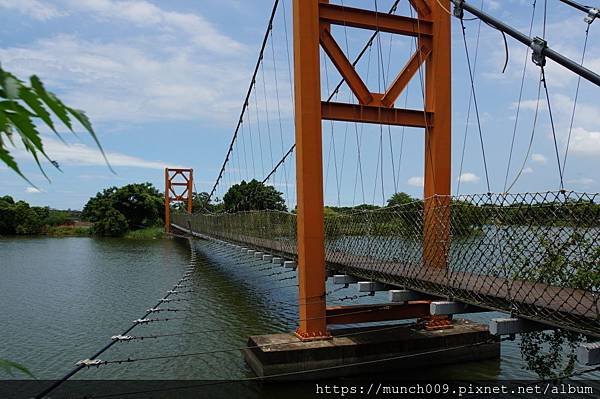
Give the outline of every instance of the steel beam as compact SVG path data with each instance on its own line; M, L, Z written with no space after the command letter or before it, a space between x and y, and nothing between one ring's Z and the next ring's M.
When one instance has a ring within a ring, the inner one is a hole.
M429 15L431 13L431 9L427 1L428 0L409 0L409 1L412 6L417 12L420 17L424 17Z
M293 21L295 104L296 170L297 194L297 250L299 271L298 275L299 291L299 327L296 332L301 339L319 339L328 337L326 318L325 285L324 211L323 188L323 173L320 69L320 43L319 0L293 0Z
M450 16L444 8L450 8L450 0L436 0L437 4L431 8L431 17L434 27L434 34L431 42L432 50L426 62L425 85L425 110L434 113L435 117L434 123L426 130L424 158L425 162L424 173L424 228L423 257L426 267L446 267L450 240L450 214L449 209L451 189L451 123L452 119L451 66L451 23Z
M428 36L432 35L432 26L429 21L419 20L413 18L397 15L356 8L325 3L320 3L320 18L323 22L357 28L373 30L407 36Z
M353 66L335 40L332 36L330 30L322 26L320 36L320 44L350 88L360 103L365 105L371 103L373 98L369 90Z
M396 320L401 320L421 318L429 316L429 302L414 302L407 304L377 305L359 305L332 307L327 307L327 324L349 324L374 322Z
M164 197L165 217L165 232L169 233L171 228L170 215L171 211L170 207L173 202L184 202L186 206L186 210L188 214L192 214L193 194L193 169L171 168L165 168L165 193ZM177 187L186 187L183 191L179 193L174 189ZM184 181L177 181L178 177Z
M399 126L416 127L423 128L434 123L432 113L416 110L390 108L330 102L322 102L321 106L322 112L322 118L326 120L334 120L348 122L354 122L395 125Z
M387 107L392 107L401 93L406 87L421 65L427 58L431 52L431 45L421 44L420 48L415 52L383 96L381 100L382 104Z

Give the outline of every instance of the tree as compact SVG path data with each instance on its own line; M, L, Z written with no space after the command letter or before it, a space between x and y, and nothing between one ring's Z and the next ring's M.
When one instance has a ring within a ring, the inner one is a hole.
M269 186L254 179L249 182L243 181L241 183L231 186L223 198L224 207L226 212L232 212L254 210L270 210L287 211L283 197L281 192L277 191L273 186Z
M102 219L98 220L94 225L94 233L100 235L110 237L120 237L124 235L129 229L128 222L125 216L114 208L109 208L103 215Z
M14 75L0 67L0 161L5 164L24 179L29 181L21 171L8 148L9 144L14 147L16 139L20 139L24 147L32 156L43 174L48 178L40 162L40 155L47 159L53 166L59 169L59 164L49 158L44 149L41 137L35 122L40 122L48 127L63 141L65 140L56 129L52 116L59 120L73 133L73 127L72 118L78 121L93 138L108 164L107 160L90 121L84 112L67 106L51 92L46 90L41 80L35 75L31 76L29 86Z
M390 197L387 202L387 205L391 207L392 206L403 205L411 203L417 201L416 199L412 197L408 194L403 192L397 192Z
M44 229L49 213L48 208L38 207L31 207L26 201L19 201L15 202L12 197L8 196L0 197L0 234L17 234L21 235L36 234L40 233Z
M84 207L82 215L85 219L95 223L94 232L101 235L108 235L112 236L125 234L128 230L132 230L159 225L162 221L162 217L164 209L164 197L151 183L142 183L140 184L130 184L119 188L113 187L104 190L88 201ZM122 229L123 219L125 223L125 230ZM108 220L115 225L106 225Z
M214 212L215 205L212 204L209 194L206 192L201 192L199 193L193 193L192 207L194 212L202 212L200 213Z

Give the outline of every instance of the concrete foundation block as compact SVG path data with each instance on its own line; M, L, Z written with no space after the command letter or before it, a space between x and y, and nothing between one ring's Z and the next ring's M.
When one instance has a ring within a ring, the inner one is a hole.
M431 331L415 328L414 325L400 325L382 330L381 326L339 329L333 330L331 339L311 341L302 341L293 333L253 336L248 339L248 348L243 350L246 361L258 376L265 377L289 373L301 373L278 377L274 380L310 380L364 374L378 373L423 367L428 368L435 366L493 359L498 359L500 355L500 343L498 339L489 335L488 326L458 319L453 322L455 328L443 330Z
M600 342L594 342L590 343L586 343L582 344L578 347L577 354L577 361L581 364L590 366L591 365L596 365L600 364Z

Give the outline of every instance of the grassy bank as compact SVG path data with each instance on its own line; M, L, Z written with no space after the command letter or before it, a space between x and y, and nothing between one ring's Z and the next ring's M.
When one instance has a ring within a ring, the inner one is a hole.
M46 232L47 235L53 237L86 237L91 235L91 227L73 226L50 226Z
M130 239L144 240L159 239L164 237L164 227L149 227L142 229L138 230L130 231L126 233L125 238Z

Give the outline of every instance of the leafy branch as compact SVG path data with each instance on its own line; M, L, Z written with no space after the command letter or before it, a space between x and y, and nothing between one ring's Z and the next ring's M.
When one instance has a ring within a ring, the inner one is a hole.
M14 371L17 371L26 375L34 379L35 377L27 368L15 362L3 359L0 359L0 368L3 372L12 377L14 376Z
M57 130L53 117L61 122L74 134L73 121L77 121L92 137L102 154L110 170L114 172L110 166L100 143L89 119L84 111L67 106L55 95L51 92L46 90L41 80L35 75L31 76L28 84L19 79L14 75L0 67L0 160L20 176L31 184L22 172L9 150L9 143L14 149L16 140L21 141L26 151L31 154L43 175L49 180L42 166L40 159L42 157L46 159L56 168L60 170L59 164L48 156L44 149L41 136L36 123L40 123L49 127L62 142L66 143L62 136Z

